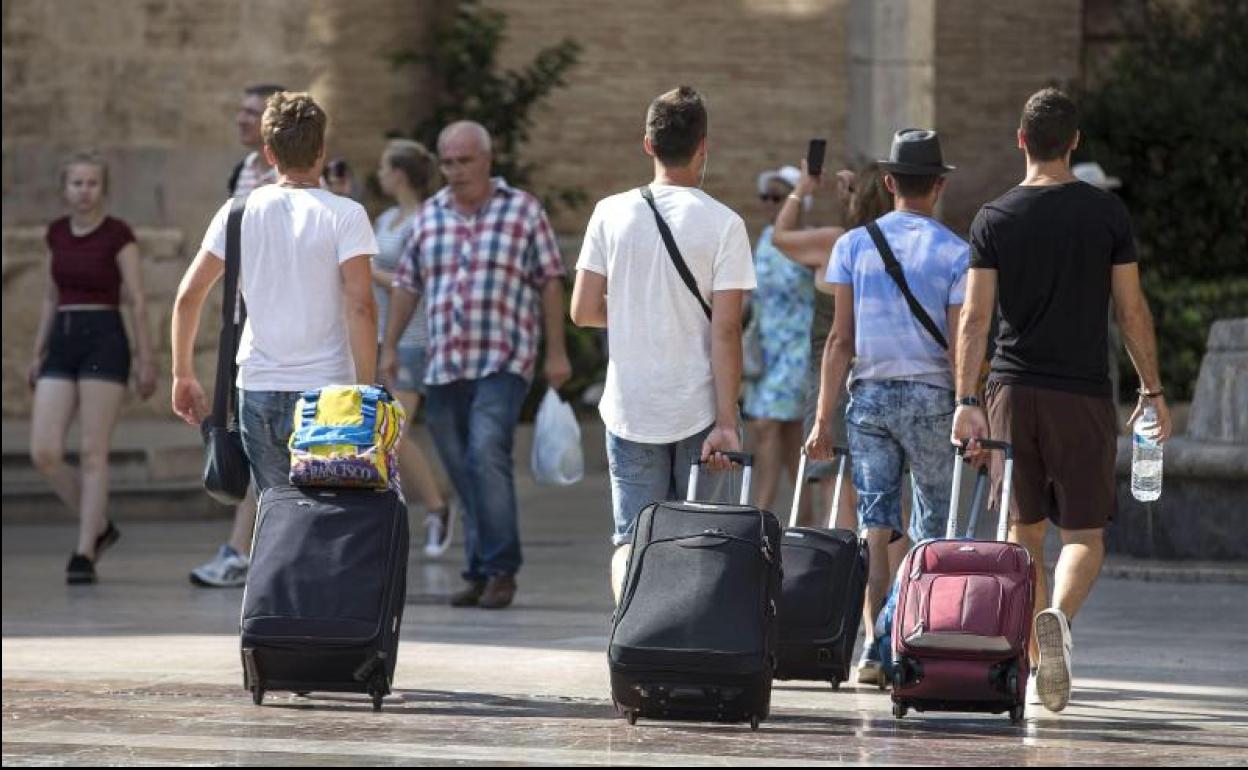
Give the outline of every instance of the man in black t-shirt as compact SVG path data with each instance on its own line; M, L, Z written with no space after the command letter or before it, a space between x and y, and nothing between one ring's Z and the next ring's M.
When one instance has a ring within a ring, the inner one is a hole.
M1010 539L1027 547L1037 566L1036 616L1032 650L1036 694L1049 711L1061 711L1069 701L1071 682L1071 641L1069 623L1091 592L1104 556L1103 533L1116 504L1115 460L1118 432L1108 373L1108 308L1111 295L1126 345L1141 381L1140 398L1131 423L1151 404L1159 415L1155 437L1164 442L1172 428L1160 381L1152 319L1141 287L1129 215L1117 197L1075 179L1069 159L1079 140L1077 109L1068 97L1053 88L1034 93L1024 107L1017 139L1028 164L1023 182L980 210L971 227L971 271L958 342L957 369L958 406L954 416L953 441L969 441L967 456L978 459L983 453L972 440L989 436L1013 443L1014 463ZM974 396L994 304L999 300L1000 323L987 394L987 414ZM1056 566L1052 605L1048 604L1044 558L1046 518L1059 528L1064 548Z

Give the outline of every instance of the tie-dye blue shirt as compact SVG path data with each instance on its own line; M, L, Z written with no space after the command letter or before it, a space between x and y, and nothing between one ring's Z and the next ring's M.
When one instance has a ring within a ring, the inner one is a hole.
M953 389L953 378L946 353L913 315L903 294L885 270L884 264L865 226L848 232L835 243L827 274L828 283L852 285L854 296L855 342L856 358L850 380L910 380ZM969 263L969 244L932 218L906 212L890 212L876 221L900 264L913 294L923 306L951 345L954 338L947 326L947 307L963 304Z

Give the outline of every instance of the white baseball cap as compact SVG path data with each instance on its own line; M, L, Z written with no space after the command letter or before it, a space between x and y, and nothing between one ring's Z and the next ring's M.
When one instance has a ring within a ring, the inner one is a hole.
M796 167L791 165L787 165L774 170L765 171L759 174L757 181L758 195L766 193L768 184L773 180L777 180L795 189L801 177L801 171Z
M1104 190L1115 189L1121 186L1121 180L1115 177L1107 176L1104 170L1097 162L1075 164L1072 168L1072 173L1077 179Z

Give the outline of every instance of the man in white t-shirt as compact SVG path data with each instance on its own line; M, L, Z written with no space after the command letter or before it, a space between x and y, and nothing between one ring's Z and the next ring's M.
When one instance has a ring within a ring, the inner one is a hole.
M270 97L262 122L264 153L278 171L278 182L251 192L241 223L241 291L249 312L238 351L239 414L243 443L258 491L286 483L289 472L288 438L293 429L293 410L301 392L333 384L375 381L377 327L369 261L378 250L369 218L360 204L319 188L319 176L325 160L324 138L327 116L309 95L281 92ZM193 346L205 297L224 272L225 232L230 205L228 201L213 218L198 254L181 283L173 309L173 411L197 427L210 409L194 370Z
M609 329L609 365L600 411L606 427L615 525L612 582L617 598L637 517L644 505L657 500L684 499L690 466L700 458L717 471L731 467L723 452L740 451L737 402L742 368L741 319L745 294L756 286L750 245L742 218L699 189L707 160L707 113L701 97L688 86L658 96L648 108L644 149L654 160L655 178L648 188L617 194L599 202L591 218L578 262L570 316L577 325ZM693 286L684 279L660 232L658 216L670 230ZM652 203L642 194L648 189Z

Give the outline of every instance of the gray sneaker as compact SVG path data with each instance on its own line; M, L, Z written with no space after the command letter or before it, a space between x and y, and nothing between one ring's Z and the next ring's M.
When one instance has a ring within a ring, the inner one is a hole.
M245 584L250 561L228 545L222 545L213 559L190 572L190 580L193 584L204 587L241 587Z

